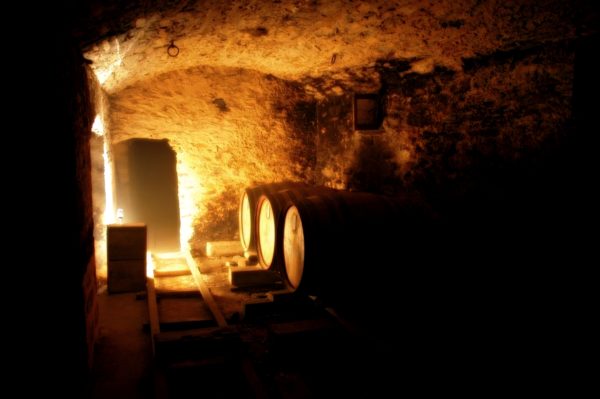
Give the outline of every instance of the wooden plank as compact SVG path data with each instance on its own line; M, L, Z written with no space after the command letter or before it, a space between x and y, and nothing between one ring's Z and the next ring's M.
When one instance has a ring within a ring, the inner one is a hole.
M227 366L229 360L224 356L213 356L200 359L192 359L182 360L176 361L169 363L168 368L172 370L185 369L201 369L205 367L212 368L220 366L223 367Z
M219 327L208 328L167 332L162 332L156 338L157 353L156 357L160 364L171 364L174 362L205 358L224 355L231 357L237 355L241 349L241 340L238 332L230 327L219 328Z
M249 267L235 268L229 268L229 280L231 285L238 288L247 287L261 286L276 287L280 288L284 284L278 273L264 269L259 266L247 266Z
M273 302L283 302L287 303L297 301L299 300L299 295L295 292L287 288L283 289L269 292L266 294L268 299L269 299Z
M343 327L346 331L355 336L359 336L363 335L355 324L352 323L347 320L339 315L334 309L330 307L326 307L325 310L326 311Z
M167 298L193 298L198 296L198 291L197 289L193 290L179 291L167 290L163 290L159 289L155 291L158 298L158 299Z
M191 275L189 269L185 269L183 270L155 270L154 273L155 277L159 278L164 277L175 277L187 275Z
M116 260L140 260L144 261L146 259L147 245L147 229L146 224L136 223L130 224L112 224L107 226L107 257L109 261Z
M246 355L241 360L241 367L247 383L252 391L252 397L259 399L268 399L269 397L267 388L257 373L255 365L252 362Z
M205 320L207 319L198 319L194 320L188 320L160 322L161 331L177 331L195 329L212 327L215 323L213 319Z
M267 315L277 310L280 305L273 302L267 298L256 298L244 301L241 313L241 319L247 321L251 321L263 318Z
M224 329L219 327L207 327L205 328L193 329L182 331L171 331L161 332L157 337L157 343L166 342L179 340L200 339L204 338L208 339L219 336L230 334L234 334L237 332L230 327Z
M192 274L192 276L201 294L204 301L213 315L213 316L219 327L226 327L227 323L222 313L216 303L211 293L209 288L203 280L199 270L197 266L196 262L188 251L185 251L186 262Z
M209 257L225 256L242 255L244 251L239 240L237 241L224 241L206 242L206 255Z
M163 290L155 288L155 293L158 301L165 298L197 298L198 294L198 289L182 291L168 290ZM145 300L147 297L147 292L140 292L136 294L136 300Z
M164 371L162 367L155 366L152 367L153 371L154 393L154 399L169 399L167 378Z
M112 294L113 293L134 292L145 290L146 280L146 263L145 259L134 259L132 260L109 260L107 266L107 275L108 279L107 284L108 292Z
M159 321L157 301L154 283L154 276L152 270L149 270L147 274L147 301L149 314L150 330L152 344L153 356L155 353L155 340L156 336L160 333L160 325Z

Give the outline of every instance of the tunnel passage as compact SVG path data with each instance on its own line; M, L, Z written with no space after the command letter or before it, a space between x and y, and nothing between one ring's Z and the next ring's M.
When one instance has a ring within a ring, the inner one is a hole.
M116 200L117 208L123 209L123 223L144 222L148 227L148 250L156 252L166 252L179 251L180 247L179 231L180 227L178 189L178 184L176 170L176 153L170 146L167 140L131 139L115 145L116 193Z

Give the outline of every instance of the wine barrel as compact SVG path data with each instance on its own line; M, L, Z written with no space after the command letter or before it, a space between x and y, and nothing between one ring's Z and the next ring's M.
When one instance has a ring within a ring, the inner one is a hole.
M257 234L256 241L257 252L260 264L264 267L268 269L280 272L283 265L283 252L281 244L283 240L283 223L285 219L285 213L290 206L305 197L328 191L334 191L326 187L303 185L297 185L292 187L287 187L281 190L268 192L263 193L258 200L256 208L256 230Z
M298 186L304 186L307 184L295 182L279 182L275 183L263 184L245 188L241 196L240 201L238 216L240 239L242 247L245 251L256 252L256 204L261 195Z
M284 275L292 288L309 293L322 294L326 292L334 294L350 289L349 285L361 284L372 280L377 271L397 257L398 241L405 218L402 204L392 198L364 193L354 193L336 190L298 199L286 209L283 223L282 246Z

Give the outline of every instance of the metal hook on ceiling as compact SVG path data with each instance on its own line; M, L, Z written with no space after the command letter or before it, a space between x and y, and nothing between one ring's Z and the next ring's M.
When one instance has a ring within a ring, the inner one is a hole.
M172 40L170 44L167 48L167 52L169 56L173 57L177 57L180 51L178 47L174 44L174 40Z

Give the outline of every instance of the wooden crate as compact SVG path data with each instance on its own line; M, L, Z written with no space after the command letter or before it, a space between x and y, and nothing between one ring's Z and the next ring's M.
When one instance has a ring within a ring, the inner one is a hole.
M108 293L134 292L144 290L146 283L146 261L147 229L145 224L121 224L119 225L109 225L107 227L108 289Z

